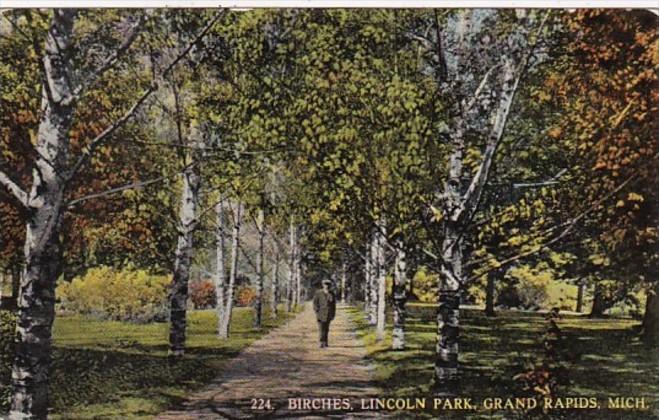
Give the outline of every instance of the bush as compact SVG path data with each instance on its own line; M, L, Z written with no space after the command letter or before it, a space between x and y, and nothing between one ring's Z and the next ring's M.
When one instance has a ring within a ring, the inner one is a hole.
M254 302L256 298L256 292L254 288L250 286L239 286L236 291L236 306L251 306Z
M143 270L134 270L130 269L118 270L103 266L91 269L83 277L77 277L69 283L61 283L57 288L57 295L60 300L60 309L76 313L93 316L104 319L139 322L164 321L167 317L167 295L168 287L171 281L169 276L154 276Z
M14 338L16 323L16 317L13 313L4 310L0 310L0 412L5 412L9 410L10 388L11 370L14 357Z
M189 296L195 309L205 309L215 307L217 302L215 288L214 284L209 280L201 280L203 281L191 282L189 289Z
M551 272L546 270L537 270L532 268L527 265L521 265L510 270L506 275L512 282L504 287L499 293L497 302L501 305L509 307L520 307L526 309L539 309L547 306L548 296L548 286L553 280L553 276Z
M420 302L427 303L433 303L437 302L438 294L438 278L437 274L429 273L426 267L423 267L414 274L413 281L414 285L413 288L413 292Z

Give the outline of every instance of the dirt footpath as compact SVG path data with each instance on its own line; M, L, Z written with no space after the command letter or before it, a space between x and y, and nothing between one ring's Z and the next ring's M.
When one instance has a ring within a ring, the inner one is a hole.
M226 369L205 390L190 396L182 409L163 413L158 419L194 419L293 418L368 418L379 417L376 412L360 411L361 399L379 395L379 390L372 386L370 372L365 360L366 352L361 341L357 338L344 306L338 305L336 318L331 324L328 348L319 348L316 320L311 305L307 304L302 312L286 324L274 330L254 343L229 362Z

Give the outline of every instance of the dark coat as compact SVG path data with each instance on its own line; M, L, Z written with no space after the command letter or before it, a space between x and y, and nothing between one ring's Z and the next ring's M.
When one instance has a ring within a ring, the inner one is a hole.
M336 306L336 299L332 291L325 293L322 289L315 292L313 300L313 304L314 310L316 314L317 320L323 322L327 322L333 320L335 316Z

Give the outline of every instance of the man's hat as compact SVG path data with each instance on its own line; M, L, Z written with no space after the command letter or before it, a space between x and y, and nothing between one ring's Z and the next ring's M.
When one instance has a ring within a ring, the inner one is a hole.
M323 286L324 284L331 285L332 283L332 281L328 279L323 279L322 282Z

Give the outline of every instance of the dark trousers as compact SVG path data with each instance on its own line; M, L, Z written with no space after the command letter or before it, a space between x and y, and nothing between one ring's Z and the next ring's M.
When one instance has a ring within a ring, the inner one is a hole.
M328 344L328 337L330 321L320 321L319 319L318 323L319 331L319 337L320 343L322 343L326 345Z

